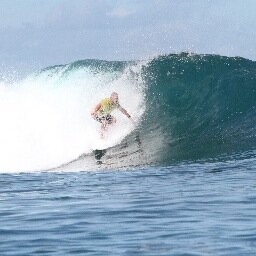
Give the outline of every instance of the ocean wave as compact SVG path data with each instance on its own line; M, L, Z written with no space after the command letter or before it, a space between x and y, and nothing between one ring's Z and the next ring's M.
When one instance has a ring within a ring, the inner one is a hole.
M211 159L256 149L256 63L240 57L227 57L215 55L199 55L182 53L156 57L150 60L129 62L119 61L84 60L65 65L49 67L11 86L5 84L0 87L1 104L3 125L0 131L1 153L5 160L0 169L9 171L54 169L69 170L83 170L97 168L130 168L139 166L156 165L164 166L181 161L191 161L203 159ZM90 110L100 99L109 95L111 91L116 91L120 94L121 102L136 120L137 126L133 127L125 117L116 111L118 124L110 130L104 143L99 138L99 126L90 116ZM6 115L5 109L9 110Z

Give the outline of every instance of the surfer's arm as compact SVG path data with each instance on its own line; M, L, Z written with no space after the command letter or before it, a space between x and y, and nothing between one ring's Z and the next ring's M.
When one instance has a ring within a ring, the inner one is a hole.
M122 107L119 105L119 110L125 115L134 123L134 121L131 116L127 111L127 110Z
M91 113L92 117L93 116L97 115L97 113L100 109L101 107L101 103L98 103L95 107L93 111Z

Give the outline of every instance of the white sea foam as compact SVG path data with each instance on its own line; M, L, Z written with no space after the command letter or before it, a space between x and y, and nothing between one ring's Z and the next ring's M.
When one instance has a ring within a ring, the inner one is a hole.
M135 128L128 119L118 111L113 112L118 121L115 126L111 127L106 134L106 138L102 141L99 135L100 124L92 119L90 115L91 109L103 98L108 97L112 91L118 91L121 104L138 122L144 111L144 99L143 88L141 81L132 79L130 75L131 68L138 72L139 66L130 67L121 74L109 72L95 74L87 68L82 68L64 73L68 66L61 68L57 67L54 73L52 69L43 72L38 75L33 75L21 81L15 83L9 84L5 82L0 84L0 116L1 120L0 133L0 172L36 171L49 169L70 161L82 154L90 152L95 149L107 148L117 144Z

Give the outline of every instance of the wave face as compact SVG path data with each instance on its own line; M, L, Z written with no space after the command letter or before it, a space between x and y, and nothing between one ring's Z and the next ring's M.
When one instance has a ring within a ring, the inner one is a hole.
M256 63L252 61L237 57L233 58L211 55L191 55L184 53L177 55L162 56L151 61L143 70L143 75L147 88L147 110L143 126L146 134L152 130L152 124L156 124L153 133L158 129L158 134L161 134L163 143L160 152L158 160L162 164L167 164L174 160L190 160L206 158L213 158L225 154L227 155L248 150L254 149L256 145Z
M0 171L25 171L50 169L57 166L62 170L84 170L90 168L116 168L151 165L165 166L176 162L203 159L211 159L254 150L256 146L256 63L242 58L231 58L214 55L193 55L183 53L157 57L146 62L112 62L96 60L88 60L47 68L21 81L10 84L3 81L0 85L0 113L3 124L0 129L0 150L1 156ZM108 96L114 90L120 94L121 103L135 119L137 124L136 129L127 118L118 112L114 113L118 121L116 125L109 130L106 138L103 143L99 137L99 124L90 118L90 111L99 100Z

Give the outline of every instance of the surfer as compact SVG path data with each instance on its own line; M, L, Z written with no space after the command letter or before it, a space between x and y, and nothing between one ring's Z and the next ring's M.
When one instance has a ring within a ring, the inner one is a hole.
M106 98L102 100L96 105L94 109L91 113L92 117L97 121L101 123L101 138L103 138L104 132L107 128L110 125L117 122L115 117L111 115L111 112L116 109L118 109L125 115L134 123L134 122L129 113L119 104L119 100L118 93L114 92L112 92L110 98Z

